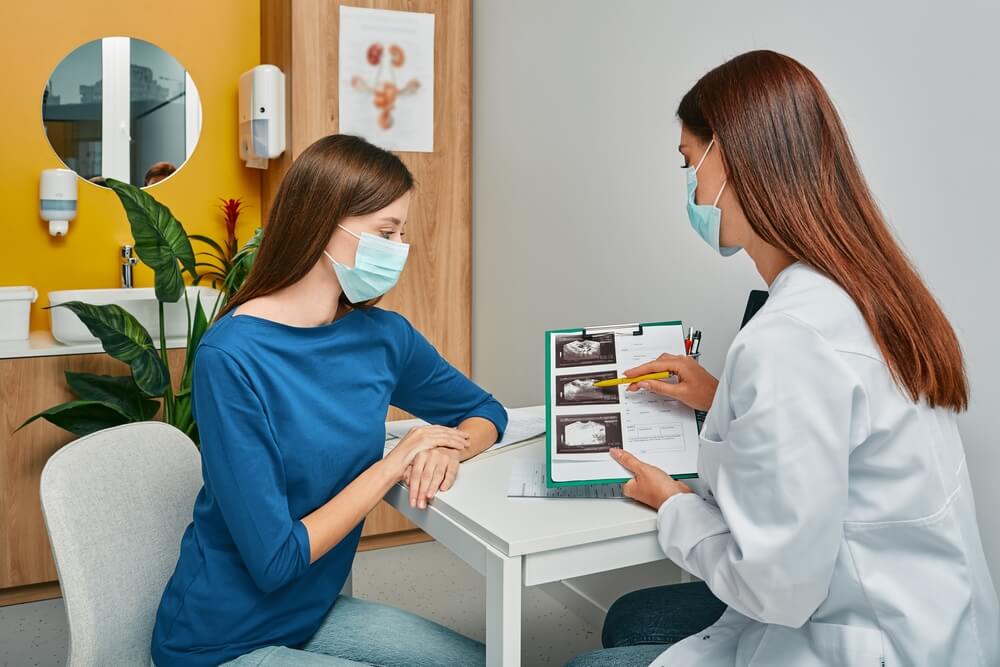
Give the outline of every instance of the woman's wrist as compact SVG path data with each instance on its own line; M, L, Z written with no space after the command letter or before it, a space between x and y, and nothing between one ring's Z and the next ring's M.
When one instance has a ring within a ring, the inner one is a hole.
M465 456L466 452L456 450L452 448L442 447L436 448L441 451L450 456L459 462L463 461L463 457Z
M395 458L390 455L376 462L370 469L375 476L378 484L383 487L386 491L402 479L405 471L400 465L395 462Z

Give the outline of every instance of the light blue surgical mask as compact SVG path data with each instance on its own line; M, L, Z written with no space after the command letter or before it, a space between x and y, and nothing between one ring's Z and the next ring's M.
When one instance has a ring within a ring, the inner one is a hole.
M718 194L712 204L696 204L695 199L695 193L697 186L697 172L714 144L714 136L701 158L695 166L687 168L687 187L688 195L687 210L690 223L693 228L701 238L724 257L730 256L742 249L738 246L732 247L720 247L721 210L716 206L726 186L725 179Z
M338 224L341 229L359 240L353 267L348 267L338 262L324 250L324 253L331 262L345 295L351 303L359 303L373 299L386 293L396 284L405 265L409 249L409 244L393 241L368 233L358 234Z

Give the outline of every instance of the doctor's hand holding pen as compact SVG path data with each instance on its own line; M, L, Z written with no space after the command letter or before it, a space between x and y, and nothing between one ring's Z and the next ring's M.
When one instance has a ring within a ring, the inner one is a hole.
M702 367L694 357L683 355L662 354L655 360L625 371L625 378L635 378L656 374L662 379L646 378L628 384L627 392L645 390L675 399L696 410L708 410L712 403L718 386L718 380ZM684 483L673 479L667 472L653 465L644 462L622 449L611 449L609 453L615 461L632 473L633 478L623 486L623 495L657 510L673 495L692 492L691 488ZM676 382L666 382L667 377L676 377Z
M649 374L667 372L678 379L676 383L651 379L629 384L627 391L633 392L643 389L665 396L676 399L695 410L707 411L712 404L718 385L718 380L707 371L693 357L681 355L662 354L655 360L626 371L624 377L631 378Z

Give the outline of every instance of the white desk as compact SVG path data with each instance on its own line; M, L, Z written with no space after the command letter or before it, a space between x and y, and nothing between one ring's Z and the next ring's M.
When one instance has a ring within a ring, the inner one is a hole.
M529 458L544 459L544 436L533 443L502 452L488 458L463 463L454 487L437 495L426 510L410 509L407 488L399 483L386 494L386 501L486 578L487 625L486 629L487 663L490 667L521 665L521 587L537 585L664 559L663 553L656 539L655 512L628 500L510 498L506 497L512 462Z

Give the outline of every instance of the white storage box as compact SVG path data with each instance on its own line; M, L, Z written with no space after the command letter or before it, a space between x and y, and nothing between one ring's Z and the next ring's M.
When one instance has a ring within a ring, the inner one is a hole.
M38 293L32 286L14 286L12 287L0 287L0 340L6 341L15 340L26 340L29 336L29 321L31 304L37 299Z

